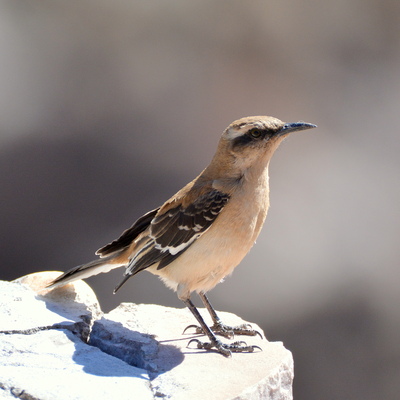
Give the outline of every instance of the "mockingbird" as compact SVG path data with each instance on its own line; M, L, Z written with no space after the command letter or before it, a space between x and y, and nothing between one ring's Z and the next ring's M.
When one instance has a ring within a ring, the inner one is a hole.
M211 163L194 179L158 208L148 212L140 218L116 240L99 249L96 253L100 258L69 270L54 280L48 287L52 288L120 267L125 267L124 278L115 289L114 293L132 276L145 269L161 278L168 287L176 291L178 296L191 311L199 324L197 331L208 335L209 343L193 339L199 349L214 349L227 357L233 352L252 352L258 346L249 346L243 341L228 344L221 342L215 334L230 337L234 334L249 335L258 334L248 324L230 328L222 323L206 297L206 293L213 288L238 265L256 241L265 220L269 205L268 165L272 156L279 145L291 132L314 128L315 125L303 122L285 123L275 118L266 116L254 116L236 120L225 129ZM196 291L213 319L213 326L208 326L190 299L190 294Z

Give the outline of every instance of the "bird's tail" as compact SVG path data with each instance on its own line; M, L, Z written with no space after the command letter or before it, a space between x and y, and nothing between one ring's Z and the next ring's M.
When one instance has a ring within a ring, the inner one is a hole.
M100 273L104 273L108 272L113 269L123 266L125 264L115 261L116 255L111 255L111 256L98 259L92 261L86 264L80 265L64 273L52 281L47 287L51 289L57 287L65 285L74 281L87 278Z

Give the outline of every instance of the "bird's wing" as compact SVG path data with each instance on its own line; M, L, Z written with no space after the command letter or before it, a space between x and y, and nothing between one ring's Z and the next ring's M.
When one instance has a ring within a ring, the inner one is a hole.
M172 262L191 246L196 240L209 229L229 200L230 195L214 189L210 189L201 195L194 201L185 207L181 201L174 200L165 204L160 209L150 224L148 233L144 233L138 244L140 248L131 259L125 273L125 278L115 290L118 290L129 277L144 269L158 262L157 269L162 269Z
M125 248L129 247L133 240L137 239L137 236L147 229L152 220L160 209L161 208L157 208L145 214L140 218L128 229L123 232L120 237L108 244L97 250L96 253L98 255L102 258L111 254L119 251Z
M156 249L162 253L166 253L172 256L176 256L186 249L199 237L204 234L216 219L228 201L230 196L217 190L210 190L196 199L185 208L181 205L169 209L163 213L161 209L159 214L151 221L150 234L154 241ZM158 266L158 269L164 268L173 260L169 257L167 261L163 259Z

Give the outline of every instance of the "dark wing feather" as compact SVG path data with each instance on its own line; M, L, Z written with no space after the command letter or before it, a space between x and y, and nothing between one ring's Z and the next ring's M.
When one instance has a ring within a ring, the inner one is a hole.
M181 205L170 209L164 212L160 211L152 220L150 224L150 232L148 237L144 238L140 249L131 259L125 273L125 278L115 290L118 290L129 277L154 264L159 263L157 268L160 269L167 266L189 248L194 241L204 233L210 227L229 200L229 195L216 190L212 190L199 197L196 201L185 208Z
M104 246L95 252L103 258L104 257L110 254L123 249L129 246L135 238L147 228L159 210L161 208L157 208L145 214L140 218L128 229L123 232L119 238Z
M156 248L167 256L169 254L176 257L185 250L199 237L209 228L222 210L229 199L229 195L216 190L212 190L200 197L186 208L179 207L169 210L168 214L169 218L166 219L164 214L160 219L157 215L151 223L150 234L154 239ZM175 259L169 256L159 264L158 269L163 268Z

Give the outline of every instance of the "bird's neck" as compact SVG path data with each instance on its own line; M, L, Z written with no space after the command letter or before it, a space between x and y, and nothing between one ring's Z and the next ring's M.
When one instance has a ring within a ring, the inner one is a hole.
M269 193L269 171L268 173L269 166L269 160L266 164L260 163L261 164L256 164L249 168L244 172L242 185L245 190L249 192L258 191Z
M269 161L262 160L248 168L239 168L235 165L227 165L220 169L221 164L214 165L210 164L203 172L200 177L203 183L207 182L212 185L213 188L229 193L239 190L244 186L251 186L268 189L268 183L269 179L268 172Z

